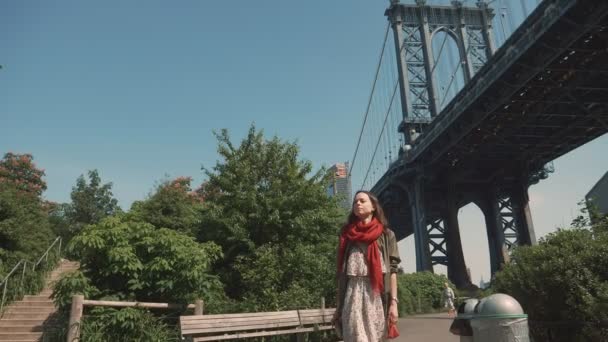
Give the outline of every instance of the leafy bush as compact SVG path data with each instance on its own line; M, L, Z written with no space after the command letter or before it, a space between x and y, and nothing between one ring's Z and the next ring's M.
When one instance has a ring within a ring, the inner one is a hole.
M79 270L67 274L60 278L53 286L53 292L51 297L54 301L55 305L63 311L69 311L73 295L78 294L84 295L85 298L95 298L101 293L96 287L92 285L90 280Z
M134 308L115 309L109 308L94 308L84 318L82 322L82 342L128 341L141 342L156 342L179 341L179 333L168 324L158 317L145 310Z
M493 286L496 291L510 294L519 301L531 320L531 327L540 326L533 330L538 340L569 341L604 340L608 339L608 328L599 328L608 319L608 219L605 218L592 225L582 215L573 224L572 229L561 229L542 238L537 246L519 247L513 251L511 263L505 266L503 270L497 274ZM556 336L548 337L548 332Z
M434 311L443 308L442 295L444 287L444 283L449 281L445 275L437 275L430 272L420 272L408 274L398 274L398 295L400 303L399 307L400 315L405 315L415 313L422 313ZM453 288L455 286L449 285Z
M335 293L334 247L329 252L322 246L315 246L307 245L297 246L293 249L285 249L275 245L266 245L256 249L254 256L238 258L235 267L242 277L245 288L242 304L242 311L268 311L304 308L320 308L321 298L327 298L329 303L334 301Z
M189 237L169 229L157 229L148 223L125 220L123 215L104 219L99 224L86 226L81 233L72 240L68 249L79 258L84 275L90 280L90 284L99 290L101 295L113 295L122 298L142 301L187 303L197 298L203 298L208 302L221 297L222 289L217 277L209 273L210 265L221 257L221 252L218 246L213 243L199 244Z
M146 310L138 308L129 308L117 309L97 307L85 310L85 314L82 319L80 325L80 337L79 341L88 342L124 341L145 342L157 342L180 341L179 333L175 326L173 317L159 317ZM64 315L64 322L61 326L49 331L45 332L44 340L51 342L62 342L66 340L67 334L67 315Z

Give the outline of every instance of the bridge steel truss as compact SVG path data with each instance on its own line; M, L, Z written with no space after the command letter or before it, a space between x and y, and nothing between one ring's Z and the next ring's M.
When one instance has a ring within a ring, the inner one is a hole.
M453 1L453 7L440 6L432 7L426 5L426 0L416 0L416 5L403 5L394 0L391 6L385 13L389 20L393 29L402 107L403 121L398 130L406 135L406 141L411 141L410 130L419 132L441 111L438 92L439 88L434 76L439 56L434 55L432 44L433 36L439 32L443 32L452 37L457 46L460 60L456 73L462 66L465 82L469 81L491 56L494 50L494 44L492 40L492 25L493 11L483 2L479 2L477 8L463 7L462 1ZM442 54L445 40L438 54Z
M529 206L528 187L548 176L547 163L608 131L608 2L589 0L544 0L504 45L491 56L494 44L489 40L491 11L481 1L477 8L463 8L458 1L453 7L428 7L423 0L413 6L403 5L394 0L386 13L394 30L404 119L399 128L406 136L411 126L424 124L421 134L381 178L371 191L377 194L398 237L402 238L413 233L415 238L417 271L433 271L433 265L447 265L449 278L458 286L465 286L471 282L466 271L457 216L459 208L473 202L482 210L485 220L492 274L501 268L512 246L535 244L536 240ZM429 71L434 68L429 36L443 24L455 34L467 34L458 42L461 56L466 52L466 66L471 80L443 111L438 113L433 81ZM478 58L482 46L490 62L479 68L482 60ZM482 33L472 38L471 29Z

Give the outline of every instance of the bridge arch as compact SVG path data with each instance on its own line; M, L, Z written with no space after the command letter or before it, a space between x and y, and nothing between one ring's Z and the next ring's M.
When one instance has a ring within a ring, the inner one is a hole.
M483 211L474 201L458 209L458 219L460 228L461 240L465 262L470 273L472 283L478 285L481 277L486 282L490 280L491 271L489 246L484 215Z
M439 113L464 86L465 82L465 72L466 62L461 59L462 54L460 50L461 43L456 33L445 26L441 26L434 30L431 36L431 44L433 55L433 63L431 71L435 87L438 113Z
M458 42L459 39L457 33L448 27L446 26L439 26L432 31L431 36L431 41L435 36L436 34L440 32L444 32L448 34L450 37L454 39L454 41Z

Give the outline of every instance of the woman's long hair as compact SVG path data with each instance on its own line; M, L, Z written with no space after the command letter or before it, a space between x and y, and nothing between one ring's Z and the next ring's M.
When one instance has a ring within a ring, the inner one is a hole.
M384 227L387 227L388 223L383 210L376 196L368 191L360 190L355 193L355 199L358 194L362 193L367 194L372 204L375 209L373 213L373 217L375 217L379 222L383 224ZM354 214L353 210L354 202L354 198L351 206L351 210L346 222L345 227L350 224L355 222L360 219Z

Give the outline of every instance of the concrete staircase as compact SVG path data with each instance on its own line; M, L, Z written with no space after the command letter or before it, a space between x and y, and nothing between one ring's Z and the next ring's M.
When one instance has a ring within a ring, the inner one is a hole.
M64 274L78 269L79 265L77 262L73 262L62 259L58 267L52 271L48 278L44 289L38 295L27 295L20 301L15 302L8 306L4 314L0 320L0 341L5 342L24 342L41 341L44 329L53 326L53 315L56 311L53 301L49 298L52 292L51 283L59 279Z

